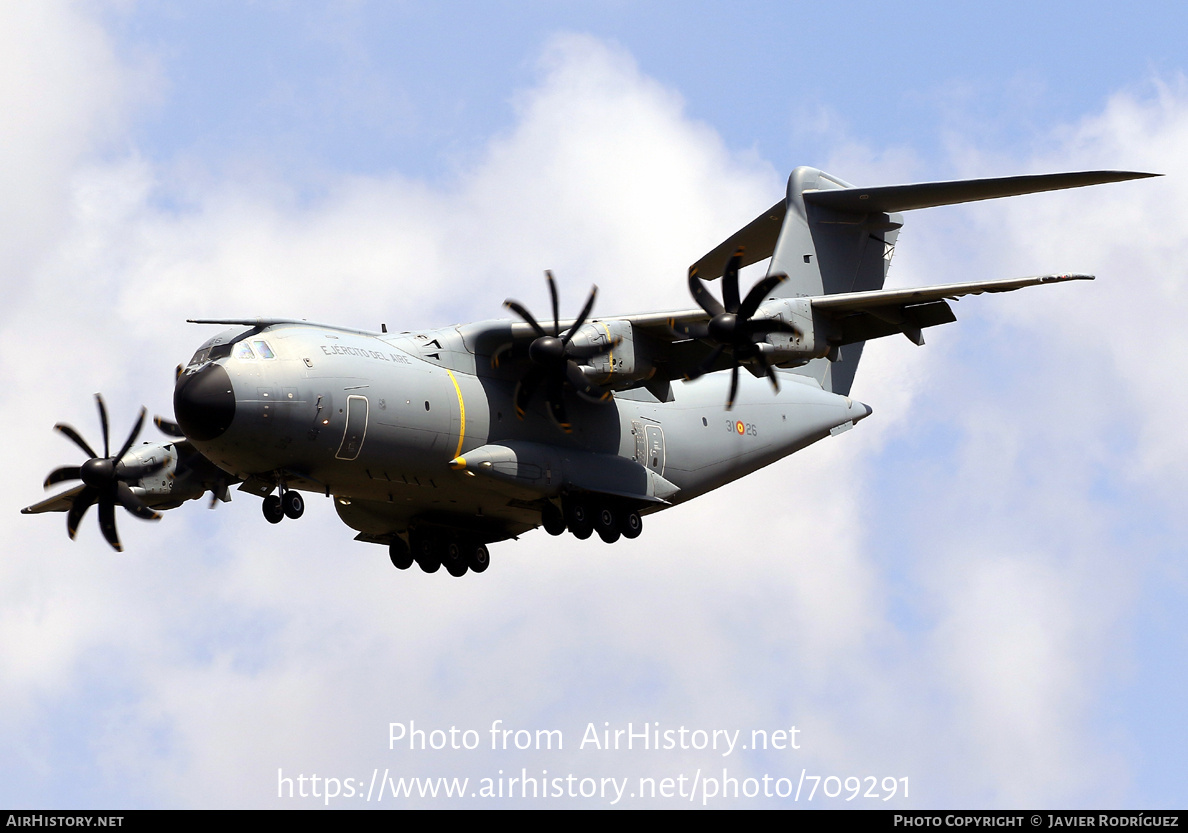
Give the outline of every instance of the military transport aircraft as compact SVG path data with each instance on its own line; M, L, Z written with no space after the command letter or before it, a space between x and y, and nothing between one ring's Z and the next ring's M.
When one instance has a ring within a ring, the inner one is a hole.
M77 479L77 485L22 512L66 512L70 538L93 503L104 538L119 551L115 505L145 520L206 493L228 502L230 485L262 498L263 515L272 524L303 515L303 491L327 495L357 540L386 545L395 567L480 573L489 565L488 545L542 526L552 535L599 536L608 543L640 535L643 516L711 491L861 421L872 409L849 395L865 340L900 333L922 345L922 329L956 320L946 299L1092 277L1070 274L883 290L904 210L1142 178L1155 175L1114 170L859 188L814 168L794 169L784 198L694 263L687 276L696 309L593 318L596 286L575 318L562 318L556 283L546 272L551 308L541 317L511 299L505 304L519 318L400 333L376 332L283 319L195 321L232 327L207 340L175 377L175 422L156 418L168 440L135 444L146 412L114 455L104 401L96 394L103 440L101 456L68 424L54 426L90 457L80 465L56 468L44 486ZM739 268L770 258L767 274L744 294L739 286ZM698 378L727 372L730 385L712 383ZM720 301L703 282L722 278Z

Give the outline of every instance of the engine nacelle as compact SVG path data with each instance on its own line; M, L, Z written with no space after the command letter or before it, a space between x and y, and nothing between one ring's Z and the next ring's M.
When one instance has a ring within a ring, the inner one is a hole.
M586 374L593 383L613 388L630 387L653 376L654 368L650 354L642 340L636 338L632 324L625 320L613 320L590 321L574 334L572 343L580 347L611 348L606 352L589 359Z
M831 345L829 341L830 329L827 321L819 316L814 316L809 298L783 298L769 300L760 306L754 317L761 319L778 319L797 328L798 334L775 332L769 334L766 340L771 349L762 349L771 364L783 366L798 366L816 358L825 357L830 353Z
M133 493L157 509L175 508L186 501L202 497L208 489L214 489L220 499L227 500L225 476L193 449L187 441L175 442L147 442L131 448L121 460L121 465L129 468L162 464L161 468L129 484Z

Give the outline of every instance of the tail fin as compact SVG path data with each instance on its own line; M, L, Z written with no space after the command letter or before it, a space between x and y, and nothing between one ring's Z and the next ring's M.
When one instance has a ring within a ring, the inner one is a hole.
M797 167L789 177L786 197L695 263L702 278L720 277L730 254L740 246L745 248L744 266L771 257L768 273L785 273L789 277L772 293L780 297L797 297L877 290L883 287L902 220L901 211L1156 176L1156 174L1118 171L1078 172L859 188L813 167ZM850 344L835 353L832 361L817 358L794 372L815 377L825 389L848 396L861 355L863 342Z

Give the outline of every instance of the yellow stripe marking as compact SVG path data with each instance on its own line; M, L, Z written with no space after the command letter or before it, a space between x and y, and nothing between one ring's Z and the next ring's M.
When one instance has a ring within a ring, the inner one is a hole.
M607 353L611 371L613 374L614 368L613 348ZM607 324L603 323L603 325L607 338L609 344L613 341Z
M447 372L454 386L457 395L460 413L460 428L458 444L454 458L461 456L465 432L465 410L463 396L458 383L452 371L447 368Z

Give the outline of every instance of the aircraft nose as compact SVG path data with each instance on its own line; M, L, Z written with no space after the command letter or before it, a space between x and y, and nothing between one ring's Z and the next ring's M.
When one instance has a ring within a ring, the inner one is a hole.
M235 398L229 374L222 365L208 364L196 372L179 377L174 394L174 407L176 420L188 439L206 441L215 439L224 433L232 422L235 412Z

